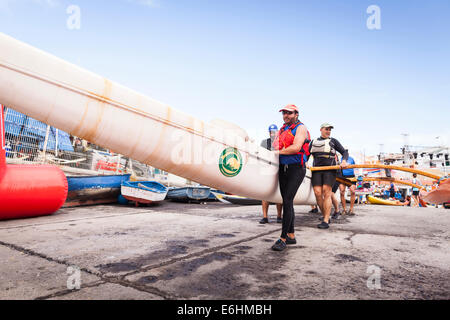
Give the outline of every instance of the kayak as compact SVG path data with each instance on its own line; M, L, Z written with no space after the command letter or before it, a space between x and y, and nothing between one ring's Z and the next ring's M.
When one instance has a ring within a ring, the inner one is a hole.
M386 205L398 206L402 206L402 204L399 204L394 201L388 200L383 199L375 197L368 195L367 194L367 199L371 204Z

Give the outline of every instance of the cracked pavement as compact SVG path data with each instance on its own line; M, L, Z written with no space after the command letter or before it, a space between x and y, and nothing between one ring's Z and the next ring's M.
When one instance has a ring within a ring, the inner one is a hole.
M272 223L260 226L261 206L237 206L218 203L196 204L175 203L166 201L158 205L138 208L111 205L62 209L52 216L0 222L0 258L3 262L0 271L0 299L62 299L66 300L93 299L97 300L144 299L158 300L173 299L450 299L450 257L449 253L450 227L450 210L431 208L410 208L362 205L356 207L356 216L346 217L332 224L329 230L317 230L319 215L308 213L310 206L296 206L296 235L298 243L283 252L275 252L269 249L280 234L281 225L275 223L275 206L269 206ZM380 289L369 289L368 284L373 266L380 269ZM68 283L72 276L68 267L76 267L79 271L80 289L70 289Z

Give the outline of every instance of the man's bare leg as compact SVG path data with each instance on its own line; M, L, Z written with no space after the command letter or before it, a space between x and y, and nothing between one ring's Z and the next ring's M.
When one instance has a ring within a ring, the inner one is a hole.
M356 196L356 186L354 185L353 184L350 188L351 193L350 208L350 213L354 214L353 213L354 211L354 207Z
M263 200L262 202L263 218L268 218L268 214L269 202Z
M335 195L335 193L331 193L332 204L335 210L335 212L339 212L339 203Z
M332 202L332 186L327 185L323 185L323 209L324 222L329 223L331 210Z
M343 208L343 212L341 213L345 214L346 212L346 201L345 196L346 186L344 184L340 184L339 189L340 190L341 202Z
M282 218L282 204L276 204L277 210L277 216L278 218Z
M414 206L415 207L419 207L419 203L418 196L414 196L413 194Z
M313 188L316 199L317 205L323 214L324 211L323 208L323 197L322 186L314 186Z

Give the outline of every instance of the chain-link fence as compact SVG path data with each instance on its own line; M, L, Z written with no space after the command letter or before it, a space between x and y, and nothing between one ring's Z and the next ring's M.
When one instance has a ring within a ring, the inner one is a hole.
M121 155L112 153L108 150L95 145L29 117L10 108L4 107L6 151L7 164L50 164L59 166L67 175L91 175L95 174L108 175L130 173L139 178L153 178L157 175L164 177L166 173Z

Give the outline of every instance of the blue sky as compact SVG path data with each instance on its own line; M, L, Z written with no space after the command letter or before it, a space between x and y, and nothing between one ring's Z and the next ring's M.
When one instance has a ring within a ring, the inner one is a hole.
M401 133L409 133L409 144L416 145L450 144L450 19L450 2L446 0L416 1L346 0L297 1L235 0L220 1L192 0L97 0L92 1L60 0L0 0L0 31L122 84L206 121L219 117L246 128L251 136L259 140L265 137L267 128L272 123L281 124L280 106L293 102L300 107L302 119L314 137L319 134L319 124L330 121L336 128L332 134L354 153L377 154L384 143L384 151L398 152L404 141ZM368 30L366 23L370 15L366 11L371 4L381 8L381 30ZM70 15L66 11L70 5L78 5L81 11L81 29L68 30L66 23Z

